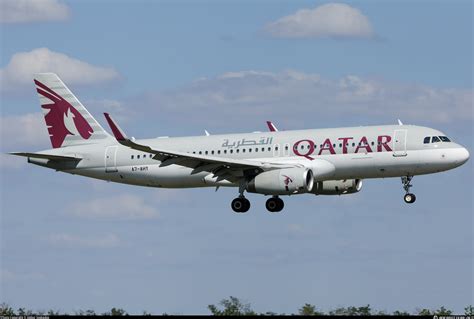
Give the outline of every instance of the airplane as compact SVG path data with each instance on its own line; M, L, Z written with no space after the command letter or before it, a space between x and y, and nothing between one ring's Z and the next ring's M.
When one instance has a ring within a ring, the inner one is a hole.
M273 125L269 125L270 132L258 132L243 134L211 135L206 132L205 136L141 139L129 138L108 113L103 113L113 135L105 131L55 73L41 73L34 76L34 81L53 148L37 152L13 152L9 154L26 157L29 163L67 173L126 184L162 188L227 187L237 187L239 196L231 201L231 209L238 213L246 213L250 207L250 201L244 196L245 192L270 196L266 202L266 209L271 212L280 212L284 207L284 201L279 197L301 194L324 195L341 195L357 193L361 190L363 179L400 177L405 191L404 201L410 204L415 202L416 196L410 192L412 178L417 175L437 173L461 166L470 158L466 148L450 140L444 133L431 128L405 124L372 126L279 131Z

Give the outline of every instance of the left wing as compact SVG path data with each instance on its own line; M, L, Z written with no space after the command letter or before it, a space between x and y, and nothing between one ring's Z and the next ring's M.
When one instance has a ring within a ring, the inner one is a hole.
M212 173L218 182L225 179L235 183L244 176L250 176L259 174L263 171L272 169L294 167L299 164L273 163L256 160L243 160L210 156L205 156L183 152L158 149L154 149L150 146L137 143L132 139L128 138L123 131L110 116L108 113L103 113L117 141L121 144L136 150L154 154L153 159L161 161L160 167L172 165L178 165L193 168L192 174L196 174L205 171Z

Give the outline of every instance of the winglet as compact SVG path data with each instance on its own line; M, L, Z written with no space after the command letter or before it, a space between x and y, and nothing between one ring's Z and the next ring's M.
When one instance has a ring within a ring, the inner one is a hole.
M270 121L266 121L268 127L271 132L273 132L278 131L278 130L274 124Z
M115 122L108 113L104 113L104 115L117 141L124 141L128 139L126 135L123 131Z

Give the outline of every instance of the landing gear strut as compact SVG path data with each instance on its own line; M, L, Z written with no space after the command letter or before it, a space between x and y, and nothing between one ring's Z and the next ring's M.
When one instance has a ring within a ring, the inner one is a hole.
M278 197L279 196L274 196L266 201L266 207L268 211L273 212L279 212L284 208L284 204L283 200Z
M414 203L416 199L416 197L414 194L410 193L410 187L414 186L410 184L411 180L412 180L413 176L404 176L400 179L402 180L403 187L406 193L404 196L404 201L407 203Z
M250 202L249 200L245 198L244 194L245 188L245 182L243 181L242 180L239 186L239 197L235 198L231 203L231 207L235 213L244 213L248 211L250 207Z

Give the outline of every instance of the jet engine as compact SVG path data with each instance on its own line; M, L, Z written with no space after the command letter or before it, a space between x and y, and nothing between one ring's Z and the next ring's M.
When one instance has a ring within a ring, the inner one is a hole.
M358 179L349 179L347 180L338 180L320 181L316 183L311 192L317 195L337 195L350 194L355 193L360 191L362 187L362 180Z
M314 180L312 170L307 168L288 168L286 169L279 169L263 172L256 176L247 184L247 191L253 193L258 193L268 195L287 195L310 192L313 188Z

